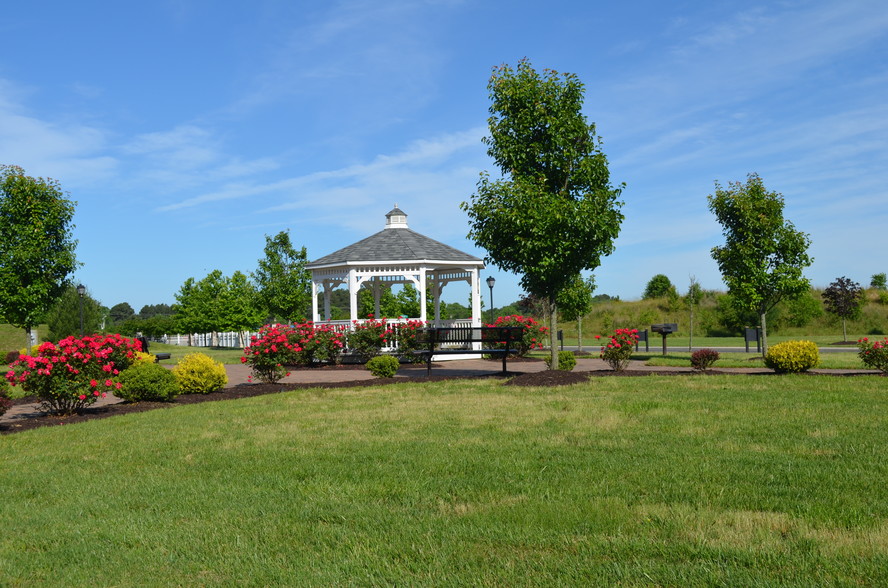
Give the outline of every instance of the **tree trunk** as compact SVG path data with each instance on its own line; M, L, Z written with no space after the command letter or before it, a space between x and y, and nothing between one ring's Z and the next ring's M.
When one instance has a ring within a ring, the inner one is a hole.
M691 308L690 313L690 321L689 340L689 344L688 349L690 353L692 349L693 327L693 308Z
M550 344L551 358L550 369L557 369L559 364L558 359L557 332L557 308L554 299L549 301L550 309Z
M581 328L582 317L578 317L577 321L578 343L578 352L583 352L582 335L582 326Z
M846 320L843 316L842 320L843 328L843 342L847 342Z
M762 337L762 352L763 358L767 353L767 338L766 317L766 313L761 311L760 317L761 321Z

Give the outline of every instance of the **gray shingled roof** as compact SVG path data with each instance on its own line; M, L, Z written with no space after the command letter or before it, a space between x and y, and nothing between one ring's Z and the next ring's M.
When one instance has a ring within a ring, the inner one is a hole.
M389 228L307 264L307 268L354 262L420 261L427 260L454 262L481 262L481 259L463 252L418 233L408 228Z

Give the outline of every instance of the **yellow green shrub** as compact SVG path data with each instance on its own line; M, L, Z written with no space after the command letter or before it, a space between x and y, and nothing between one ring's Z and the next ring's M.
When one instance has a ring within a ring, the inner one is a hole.
M206 394L221 389L227 384L228 380L224 365L201 353L193 353L184 356L172 370L177 379L181 393L186 394Z
M769 348L765 357L765 365L779 373L800 373L816 367L820 364L819 349L813 341L786 341L774 345Z
M140 351L135 353L134 359L131 367L139 364L150 363L155 363L156 357L152 354Z

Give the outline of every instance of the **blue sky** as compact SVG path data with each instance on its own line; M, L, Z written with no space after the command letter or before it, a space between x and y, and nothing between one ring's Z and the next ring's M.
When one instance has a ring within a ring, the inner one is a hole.
M394 203L407 212L412 229L481 257L485 254L466 239L469 221L458 205L471 197L480 171L494 169L483 144L489 103L486 86L492 67L528 57L535 67L576 73L586 85L585 113L597 126L615 183L625 182L625 218L615 251L595 272L599 292L636 300L653 274L664 273L684 292L691 274L707 289L725 288L709 251L724 240L705 202L717 180L724 185L756 171L768 187L785 195L787 218L812 237L813 265L805 274L819 287L843 275L867 285L873 273L888 271L883 235L888 227L888 9L883 1L651 2L396 0L309 2L295 0L110 2L20 2L5 8L0 25L0 163L22 165L30 175L56 178L78 203L75 223L81 268L74 277L105 305L170 303L186 277L201 278L212 270L251 272L263 254L264 238L287 228L313 260L380 230ZM518 277L492 269L496 306L519 297ZM465 302L463 291L445 292L445 298Z

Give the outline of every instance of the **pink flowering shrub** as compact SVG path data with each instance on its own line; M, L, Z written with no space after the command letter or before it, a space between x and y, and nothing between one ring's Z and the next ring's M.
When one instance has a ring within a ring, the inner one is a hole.
M888 336L881 341L870 341L865 337L858 341L859 357L867 368L878 369L884 373L888 373Z
M5 379L12 385L21 385L26 392L33 393L41 400L44 410L61 416L76 413L105 395L120 388L118 375L132 364L137 352L141 351L141 343L137 340L115 335L96 335L80 338L68 337L55 344L48 342L41 344L36 355L22 355L11 364Z
M324 324L316 325L311 322L294 325L288 335L290 342L300 348L292 362L295 365L306 367L314 367L326 363L335 364L339 363L340 357L345 344L345 338L342 332L333 326Z
M601 350L600 357L615 371L621 371L627 367L631 358L635 345L638 340L638 329L616 329L607 342L601 346ZM601 339L601 335L596 335L595 339Z
M543 348L543 343L548 335L550 329L541 325L531 317L519 315L498 316L493 324L486 324L485 327L524 327L523 335L519 340L509 345L517 351L514 356L522 357L528 354L531 350ZM491 340L484 345L490 349L501 349L505 347L505 343ZM484 337L497 337L496 332L487 332Z
M397 345L397 355L401 360L412 363L422 361L422 357L414 352L424 347L418 340L418 332L427 325L419 320L408 320L408 321L388 324L385 334L388 345Z

